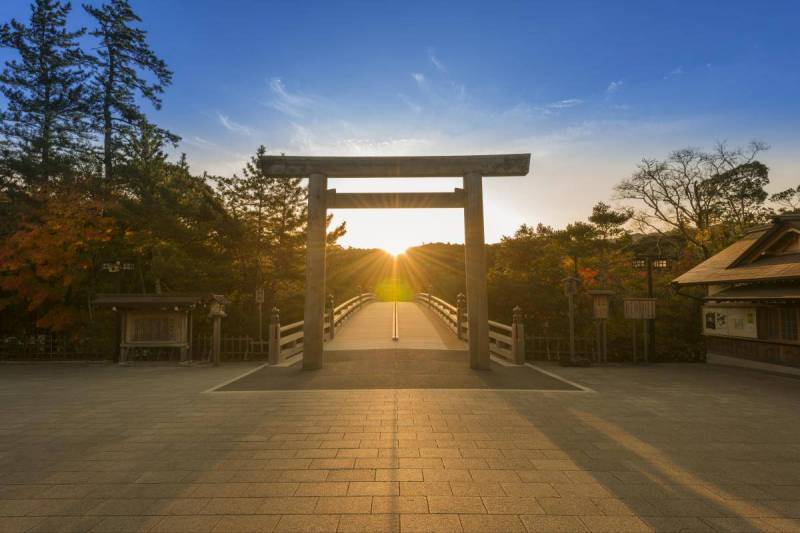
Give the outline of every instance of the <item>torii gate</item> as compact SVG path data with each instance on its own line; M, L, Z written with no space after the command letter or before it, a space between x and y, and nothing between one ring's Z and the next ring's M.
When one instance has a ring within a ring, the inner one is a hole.
M483 212L482 178L493 176L525 176L529 172L530 154L504 154L498 155L412 157L333 157L265 156L260 160L263 170L268 177L308 177L308 214L304 324L303 369L318 369L323 367L324 318L326 297L325 284L326 210L336 208L464 208L465 260L470 366L474 369L489 369L488 307ZM337 193L335 189L327 189L328 177L336 178L439 177L463 177L463 188L451 192L423 193Z

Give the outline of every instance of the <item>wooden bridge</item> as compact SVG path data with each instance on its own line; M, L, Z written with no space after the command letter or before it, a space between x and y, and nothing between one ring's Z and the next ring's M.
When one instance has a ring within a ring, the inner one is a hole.
M325 352L398 349L407 350L451 350L466 351L468 347L468 318L462 295L455 305L429 294L419 293L411 302L378 302L373 293L363 293L335 307L330 297L325 315ZM514 364L523 364L525 360L524 331L519 309L515 309L514 322L509 325L489 320L490 353ZM302 321L281 325L278 310L273 310L269 333L269 345L270 361L271 365L281 365L294 356L302 354L304 325Z

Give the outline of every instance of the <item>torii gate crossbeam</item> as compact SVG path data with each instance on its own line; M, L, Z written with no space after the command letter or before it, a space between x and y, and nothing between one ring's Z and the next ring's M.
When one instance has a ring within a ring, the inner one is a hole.
M324 157L264 156L260 162L265 175L277 177L308 177L308 211L303 369L317 369L323 367L324 318L326 293L325 288L325 254L327 209L339 208L464 208L465 260L470 366L475 369L489 369L488 308L483 210L482 178L497 176L525 176L529 172L530 154L504 154L496 155L401 157ZM340 193L327 189L327 177L344 178L418 177L463 177L463 188L450 193Z

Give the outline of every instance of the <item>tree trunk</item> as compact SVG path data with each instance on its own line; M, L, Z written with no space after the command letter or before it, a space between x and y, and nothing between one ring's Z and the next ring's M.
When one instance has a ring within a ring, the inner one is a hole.
M109 67L108 76L105 87L105 91L103 105L103 122L104 144L104 156L103 160L104 166L104 173L106 180L110 180L113 174L112 125L111 103L112 97L114 64L112 50L109 48Z

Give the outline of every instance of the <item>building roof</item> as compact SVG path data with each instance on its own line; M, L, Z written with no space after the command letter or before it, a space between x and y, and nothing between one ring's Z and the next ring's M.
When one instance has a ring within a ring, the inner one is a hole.
M151 293L119 293L117 294L97 294L93 301L94 305L100 306L133 309L140 308L187 307L207 304L214 301L224 304L229 303L225 296L208 293L163 293L159 294Z
M778 285L756 286L739 286L726 289L705 298L708 301L743 301L754 302L752 301L767 302L796 301L800 300L800 286L794 285L790 286L779 284Z
M739 240L672 281L678 285L719 284L770 281L796 280L800 278L800 215L783 215L775 218L771 224L752 228Z

